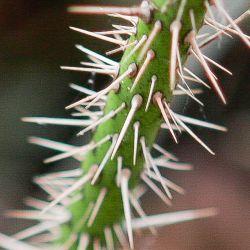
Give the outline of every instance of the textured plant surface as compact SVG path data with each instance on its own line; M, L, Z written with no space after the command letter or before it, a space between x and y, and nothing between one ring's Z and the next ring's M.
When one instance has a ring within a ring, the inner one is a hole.
M141 178L167 205L171 205L171 189L182 194L182 188L161 175L160 167L178 170L191 170L191 165L178 163L176 158L154 142L161 127L169 130L172 137L178 143L178 133L186 131L213 155L212 150L197 137L186 124L190 124L225 131L224 127L180 115L172 110L170 104L173 95L188 95L202 106L203 104L193 95L201 90L191 90L185 80L193 81L209 86L183 65L190 53L202 64L207 76L222 102L227 103L216 78L209 65L214 64L227 72L228 71L201 53L201 48L223 34L232 33L238 35L249 48L249 37L243 34L237 24L248 16L247 12L234 21L227 14L221 1L186 0L176 1L143 1L140 6L128 7L93 7L73 6L69 8L69 12L88 14L109 14L115 18L123 19L124 23L114 26L112 31L91 32L79 28L71 27L75 31L116 44L118 48L106 54L124 51L122 58L119 63L98 54L80 45L75 46L87 55L91 62L80 62L86 67L62 67L63 69L108 74L114 79L104 90L97 92L72 84L71 87L89 96L66 107L68 109L75 109L74 116L84 116L85 119L23 118L23 121L50 124L77 125L86 127L77 134L82 135L88 131L95 130L90 143L80 147L65 144L35 137L30 138L30 142L57 150L62 152L45 160L46 164L69 157L73 157L82 162L81 168L73 170L49 174L36 178L35 182L49 194L53 200L51 203L30 198L27 202L35 210L27 211L10 211L6 214L11 217L34 219L41 221L38 225L18 233L12 237L17 240L12 242L10 238L1 235L0 244L7 249L49 249L54 247L61 249L100 249L105 246L109 249L134 249L133 231L147 227L153 234L157 233L155 227L215 215L216 209L205 209L147 216L141 207L139 199L145 193L145 187L140 184ZM198 37L198 31L204 23L215 28L216 34ZM217 23L213 16L210 4L214 6L227 22L227 26ZM154 158L151 152L152 148L161 155ZM203 20L207 9L210 16ZM135 217L132 206L139 217Z

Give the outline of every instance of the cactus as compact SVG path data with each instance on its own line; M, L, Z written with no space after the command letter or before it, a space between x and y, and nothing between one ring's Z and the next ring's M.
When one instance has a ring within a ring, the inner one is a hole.
M248 11L235 21L229 16L220 0L209 1L199 0L151 0L132 7L88 6L70 6L68 12L82 14L106 14L125 20L130 25L113 25L114 30L97 32L87 31L79 28L71 27L74 31L113 43L118 47L106 54L125 51L119 63L79 45L75 45L79 50L87 55L92 62L81 62L85 67L62 66L62 69L107 74L114 79L105 89L97 92L72 84L72 88L84 93L88 96L66 107L66 109L76 109L75 115L89 117L85 120L46 118L35 118L25 117L22 121L48 124L77 125L86 127L77 134L82 137L87 131L95 130L90 143L79 147L35 137L30 137L30 142L57 150L62 153L45 159L45 164L72 157L82 162L79 169L53 173L36 178L35 182L53 198L52 202L29 200L29 205L37 210L25 211L10 211L6 213L9 217L36 219L42 222L36 226L16 234L14 243L6 236L0 235L0 246L10 249L39 249L39 241L35 247L25 243L26 239L31 239L39 235L42 243L48 237L45 245L41 243L40 247L66 249L100 249L105 246L109 249L135 249L133 232L137 229L147 228L155 235L156 227L189 220L216 215L216 209L212 208L146 216L139 201L144 191L141 180L149 187L170 207L172 198L171 189L182 194L183 189L163 176L160 171L161 167L179 170L191 170L190 164L182 164L171 154L154 142L161 128L169 130L174 141L178 143L178 134L185 130L210 153L215 154L186 124L192 124L222 131L226 131L225 127L184 116L173 111L170 104L173 95L188 95L202 106L204 104L194 95L200 90L192 90L186 83L187 79L209 86L185 66L186 58L192 54L202 65L211 84L221 101L226 105L226 99L216 77L210 68L211 63L228 72L228 71L204 55L201 50L204 46L224 33L232 33L238 35L249 48L250 46L249 37L242 33L237 24L248 16ZM204 23L216 28L216 33L197 43L198 32ZM212 4L229 23L225 26L219 23L214 19L211 9ZM139 215L138 219L133 216L132 206ZM151 150L156 150L161 156L154 157ZM59 227L59 233L55 235L53 230ZM204 18L208 10L210 17Z

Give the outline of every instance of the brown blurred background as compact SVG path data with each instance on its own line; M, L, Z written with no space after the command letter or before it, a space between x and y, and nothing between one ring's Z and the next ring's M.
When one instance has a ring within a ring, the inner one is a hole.
M76 92L68 88L68 83L73 82L80 85L85 85L89 75L60 70L61 65L77 65L84 57L73 45L78 43L102 53L106 51L110 46L88 38L68 29L69 25L91 30L95 30L110 27L114 19L103 17L98 18L70 15L65 11L68 5L77 3L108 4L113 1L99 1L45 0L1 0L0 5L0 118L1 123L0 138L0 210L24 208L22 201L26 196L37 195L38 189L30 180L37 174L62 168L68 168L75 161L66 161L56 165L43 165L42 160L54 152L31 145L26 142L28 136L34 135L59 141L70 142L79 129L54 126L40 126L33 124L25 124L20 121L21 116L69 117L69 112L64 111L64 106L72 102L77 96ZM178 250L198 249L203 250L249 250L250 218L249 206L250 188L250 112L250 84L250 52L238 38L230 39L226 38L215 42L205 51L211 58L215 58L234 73L232 77L215 69L228 99L228 105L224 106L219 102L213 91L206 91L200 98L205 104L205 108L201 108L190 99L176 100L174 106L185 114L227 126L229 133L220 133L204 129L192 128L216 153L216 156L211 156L187 135L182 135L178 146L174 145L169 137L163 133L160 135L161 143L184 162L192 163L195 168L190 172L164 171L169 178L186 189L187 193L184 197L174 193L173 208L167 208L153 195L149 195L144 198L147 213L174 211L186 209L209 207L218 207L220 214L213 218L171 226L159 230L159 235L155 238L147 234L137 243L137 249ZM14 233L24 227L24 223L0 217L0 231L9 234ZM236 17L249 7L249 0L231 1L225 0L231 14ZM99 89L107 82L107 78L98 77L95 88ZM250 34L250 18L241 25L242 29ZM190 63L190 67L206 80L199 66ZM135 4L135 1L119 1L119 5ZM119 61L119 55L112 58Z

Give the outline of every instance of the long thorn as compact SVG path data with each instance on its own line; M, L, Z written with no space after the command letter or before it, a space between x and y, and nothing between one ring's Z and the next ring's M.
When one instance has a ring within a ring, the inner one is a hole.
M22 249L29 250L39 250L39 248L35 247L32 246L23 242L19 241L16 240L11 237L8 236L1 233L0 234L0 246L6 248L4 249L18 250Z
M171 38L171 44L170 63L169 67L170 73L170 89L173 91L175 89L176 85L176 70L177 52L179 40L179 36L181 28L181 23L179 20L175 20L175 21L171 23L170 30L172 35Z
M116 39L106 36L98 34L94 32L89 31L82 29L74 27L70 27L70 29L71 29L78 32L94 37L102 40L116 44L123 46L125 46L127 43L127 41L123 41Z
M101 190L97 199L94 207L90 217L87 225L89 226L87 227L91 227L98 213L106 195L107 195L108 189L105 187L104 186Z
M121 226L117 224L116 223L113 227L117 237L123 249L126 250L124 249L129 249L129 243L128 243L126 238L124 234Z
M83 135L83 134L99 125L99 124L103 123L112 118L123 109L126 107L126 103L124 102L123 102L120 107L119 107L115 110L111 110L108 114L104 116L95 122L93 123L89 126L78 133L77 136Z
M230 16L227 12L222 5L221 1L219 0L214 0L213 2L214 4L218 10L226 19L231 25L238 33L239 36L248 47L250 47L250 41L245 37L243 33L239 27L235 22Z
M134 92L133 91L138 84L146 70L150 63L154 58L155 56L155 52L151 49L147 52L146 57L146 58L141 67L132 85L130 92Z
M117 170L116 183L117 187L120 187L121 182L121 178L122 164L123 158L122 156L118 156L117 159Z
M116 249L114 247L114 242L111 228L110 227L106 227L104 228L104 232L107 248L108 250L112 250Z
M154 94L153 99L154 101L158 106L161 112L162 116L164 120L168 126L171 134L175 142L178 143L178 141L174 132L171 126L168 118L162 103L162 94L159 92L158 92Z
M215 90L220 98L225 105L227 102L221 89L218 83L212 74L212 72L205 60L195 40L194 33L191 32L188 39L187 39L190 44L192 45L193 49L199 58L202 65L205 71L207 76L211 82L214 87Z
M129 65L127 70L114 81L106 88L98 93L96 97L86 106L86 110L87 109L91 106L97 101L104 95L105 95L110 91L116 87L117 87L117 85L121 83L126 77L130 77L130 76L135 74L137 70L137 67L135 63L133 63Z
M145 110L146 113L148 109L152 98L154 88L156 83L158 79L156 75L153 75L151 78L151 82L150 89L146 105Z
M103 169L108 161L112 153L117 142L118 133L117 135L116 133L113 137L111 146L110 147L106 153L102 161L91 182L92 185L94 185Z
M67 196L77 189L82 186L88 181L92 178L97 170L97 166L95 164L89 171L88 173L81 178L73 185L65 191L54 200L46 207L43 209L41 213L43 214L58 203L65 197Z
M162 29L162 25L161 21L157 20L155 23L153 28L150 34L149 34L148 38L141 51L138 57L138 61L141 61L146 54L150 47L153 42Z
M156 215L148 216L148 221L150 225L159 227L160 226L172 225L173 224L179 223L196 219L209 217L214 216L218 214L218 212L216 208L204 208L206 209L190 210L182 211ZM132 222L133 229L139 228L139 229L148 227L147 223L145 223L141 218L139 219L133 219Z
M114 14L118 14L132 16L137 16L144 20L147 23L150 19L151 15L150 6L147 6L149 5L144 3L140 6L125 7L105 6L89 6L73 5L68 8L68 12L70 12L76 14L91 14L99 15ZM145 2L147 1L142 1Z
M81 234L79 241L79 245L77 249L78 250L87 250L87 248L89 244L90 240L88 235L86 234Z
M196 136L185 124L186 123L182 122L182 120L177 116L176 115L173 111L171 111L173 116L174 116L176 120L180 125L181 126L197 141L198 142L209 152L213 155L215 154L211 149Z
M140 48L147 39L147 35L143 35L139 41L136 45L126 57L124 60L124 63L127 62L130 57Z
M121 183L121 188L123 204L124 211L126 224L128 235L130 246L131 249L134 249L134 244L132 228L131 223L131 213L129 201L129 187L128 185L131 174L131 170L130 170L126 168L122 170Z
M138 143L139 131L140 123L141 122L137 121L133 124L134 132L134 143L133 158L133 164L135 167L137 155Z
M124 123L116 143L114 150L112 154L111 159L114 159L115 156L125 135L126 132L132 120L135 113L140 107L141 106L143 101L142 97L138 94L134 96L133 97L131 103L131 108Z

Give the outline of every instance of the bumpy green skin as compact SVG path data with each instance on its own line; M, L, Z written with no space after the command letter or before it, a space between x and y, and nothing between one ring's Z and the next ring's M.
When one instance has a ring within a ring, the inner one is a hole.
M145 110L152 75L156 75L158 79L153 93L160 91L169 103L172 95L169 85L169 66L171 39L170 26L176 16L181 0L171 1L159 1L155 0L153 1L160 9L164 4L169 3L164 14L154 9L152 21L146 25L141 19L138 25L138 33L130 38L130 42L141 39L142 35L149 35L156 20L161 20L163 25L163 29L154 41L151 47L155 52L156 56L147 69L140 82L131 94L129 90L135 78L130 79L126 78L116 94L113 90L109 93L105 111L105 115L111 110L116 110L124 101L128 106L113 118L102 124L96 130L92 140L96 142L108 135L113 135L120 132L131 106L131 99L136 94L140 94L143 99L143 104L136 113L127 131L123 141L114 160L109 160L101 174L98 182L94 185L87 183L82 191L84 198L71 206L72 218L70 223L62 227L63 235L63 241L65 242L77 223L86 211L90 202L95 202L99 194L102 187L108 187L108 193L96 218L91 228L85 224L79 233L86 232L93 239L98 236L103 244L105 244L103 231L105 226L111 226L115 223L122 222L124 218L121 191L116 185L115 181L117 172L117 156L123 156L123 168L130 168L132 172L131 178L129 183L130 188L134 188L140 181L140 174L143 169L144 159L141 146L138 146L137 161L135 166L133 166L133 152L134 134L133 125L135 121L140 121L139 137L145 136L146 140L146 145L151 148L159 131L162 118L161 114L157 105L151 103L147 112ZM188 45L183 42L185 38L192 28L190 21L189 10L193 8L195 16L197 29L201 28L204 17L206 11L202 0L188 0L186 4L182 19L182 27L180 35L180 50L183 64L187 57ZM101 163L105 155L111 144L111 140L87 155L82 167L86 174L92 165ZM128 48L124 53L120 63L120 75L126 71L129 65L134 62L138 65L139 70L145 58L138 62L138 56L140 50L134 54L125 64L124 59L133 48ZM77 243L71 248L76 249Z

